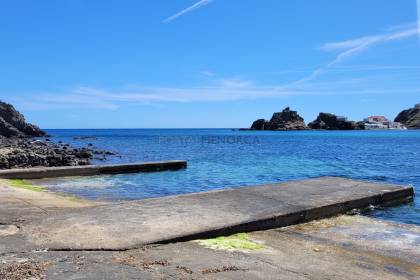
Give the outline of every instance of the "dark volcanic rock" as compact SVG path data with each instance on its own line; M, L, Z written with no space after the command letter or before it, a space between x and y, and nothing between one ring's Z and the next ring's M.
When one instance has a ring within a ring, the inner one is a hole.
M36 126L31 124L27 123L23 115L18 112L13 106L4 102L0 101L0 135L7 137L28 137L32 136L39 137L46 136L46 133Z
M92 150L85 148L75 149L66 144L56 144L49 140L35 140L30 137L37 137L46 136L46 133L34 125L26 123L24 116L21 114L11 105L0 101L0 169L43 166L51 167L54 166L64 166L87 165L93 157Z
M258 119L252 124L251 129L258 130L303 130L308 129L306 126L302 117L300 117L296 111L293 111L288 107L281 112L274 113L269 122L263 119Z
M408 128L415 129L420 129L420 106L419 104L412 108L409 109L401 111L395 119L395 122L399 122L403 124Z
M263 119L259 119L255 121L254 121L251 127L251 129L256 130L265 130L268 124L269 123L265 120Z
M274 113L271 119L268 124L268 129L271 130L300 130L307 129L307 128L304 122L304 119L298 115L297 111L293 111L288 107L281 112Z
M38 140L34 140L27 138L6 137L0 136L0 169L29 167L44 166L48 167L57 166L65 166L88 165L93 157L93 153L86 148L76 149L58 145L51 142L46 142Z
M319 113L318 117L312 122L307 125L312 129L338 130L347 130L364 129L364 124L360 123L357 123L353 121L342 120L337 117L336 115L328 113Z
M365 122L363 121L360 121L356 122L356 124L357 128L355 129L364 130L365 128Z

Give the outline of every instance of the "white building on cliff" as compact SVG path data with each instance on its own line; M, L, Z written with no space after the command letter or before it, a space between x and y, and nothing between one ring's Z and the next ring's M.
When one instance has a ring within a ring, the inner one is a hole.
M386 117L382 116L371 116L369 117L364 119L365 125L365 129L369 130L376 129L406 129L406 127L400 123L398 122L394 122L387 119Z

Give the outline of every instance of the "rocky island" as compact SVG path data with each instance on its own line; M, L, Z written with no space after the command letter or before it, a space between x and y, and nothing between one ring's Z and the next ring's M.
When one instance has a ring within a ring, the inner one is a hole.
M259 119L253 122L252 127L251 125L251 130L303 130L308 129L305 124L304 120L296 111L292 111L288 106L283 111L274 113L271 119L268 121L264 119Z
M316 119L306 125L303 118L296 111L292 111L288 106L283 111L275 113L269 121L264 119L259 119L253 122L250 128L240 129L241 130L269 130L274 131L297 130L348 130L397 129L401 130L406 129L420 129L420 103L411 108L403 111L392 121L383 116L371 116L366 118L362 121L349 121L346 117L324 112L319 113Z
M327 113L320 113L316 119L312 122L306 125L303 118L296 111L292 111L288 106L283 111L279 112L273 114L272 118L268 121L264 119L259 119L253 122L250 130L306 130L310 129L327 130L347 130L364 129L364 125L363 122L359 122L349 121L344 117L337 116L333 114Z
M312 122L308 124L309 128L313 129L334 130L349 130L364 129L365 127L363 122L359 122L349 121L344 117L340 117L330 113L323 113L321 112L316 119Z
M0 101L0 169L17 168L41 166L66 166L85 165L90 164L91 159L93 159L93 151L89 149L85 148L76 149L71 147L67 144L56 144L52 142L47 138L39 139L34 139L34 137L46 137L47 133L35 125L27 123L23 115L16 110L13 106L4 102Z
M414 106L414 108L411 108L403 111L399 113L395 119L395 122L399 122L406 126L407 128L412 129L420 129L420 103Z

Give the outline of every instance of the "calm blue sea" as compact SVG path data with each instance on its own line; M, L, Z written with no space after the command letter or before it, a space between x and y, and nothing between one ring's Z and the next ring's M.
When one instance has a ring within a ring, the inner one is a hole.
M118 154L98 163L134 162L179 159L188 160L188 168L184 170L150 173L47 180L40 182L54 191L65 192L92 199L119 200L129 200L220 189L322 176L336 176L380 182L414 185L416 191L420 193L420 131L307 131L273 132L238 131L229 129L111 129L107 130L49 130L53 141L63 141L77 147L86 146L91 143L95 148L109 150ZM413 202L402 206L373 210L368 215L407 223L420 224L420 198L415 198ZM75 140L79 136L93 136L95 139Z

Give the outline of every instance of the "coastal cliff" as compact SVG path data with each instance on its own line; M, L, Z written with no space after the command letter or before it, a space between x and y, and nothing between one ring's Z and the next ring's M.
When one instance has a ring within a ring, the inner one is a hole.
M399 122L403 124L408 128L413 129L420 129L420 104L416 104L414 108L411 108L403 111L399 113L395 119L395 122Z
M304 119L295 111L290 110L287 106L283 111L274 113L272 117L269 121L263 119L259 119L253 122L252 127L251 125L251 130L303 130L308 129L304 122Z
M48 134L42 130L38 126L27 123L23 115L16 110L13 106L4 102L0 101L0 169L43 166L64 166L87 165L93 157L92 151L86 148L75 149L66 144L57 144L53 143L48 139L36 140L32 137L44 137Z
M13 137L11 136L20 137L39 137L46 136L46 132L42 131L40 128L35 125L27 123L23 115L18 112L13 106L7 103L0 101L0 135L6 137Z

